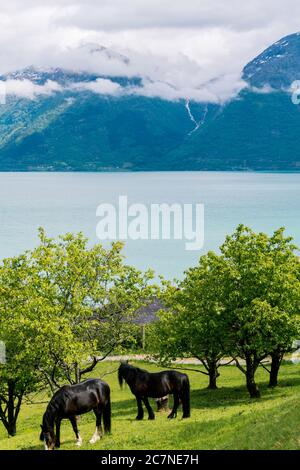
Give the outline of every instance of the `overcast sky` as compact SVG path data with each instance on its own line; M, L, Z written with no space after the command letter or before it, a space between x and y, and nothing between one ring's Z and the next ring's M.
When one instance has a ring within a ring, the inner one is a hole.
M43 66L59 66L68 68L95 71L102 74L144 77L144 94L151 96L157 95L172 99L183 97L207 101L223 101L233 96L243 85L240 78L242 67L264 49L283 36L300 30L300 0L106 0L0 0L0 72L19 69L32 64Z

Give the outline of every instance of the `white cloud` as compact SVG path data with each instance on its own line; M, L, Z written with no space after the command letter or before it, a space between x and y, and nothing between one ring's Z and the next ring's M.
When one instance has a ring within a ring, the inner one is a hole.
M276 93L277 91L277 90L272 88L269 84L265 84L263 87L259 88L255 87L251 87L251 91L258 94L265 94ZM289 93L290 92L289 88L288 90L283 90Z
M189 0L185 3L181 0L71 0L11 0L0 2L0 72L19 69L32 64L90 71L106 76L137 76L143 78L144 86L143 93L147 96L160 96L175 99L182 97L223 101L233 96L242 85L241 72L243 66L265 48L283 36L299 30L300 2L296 0L246 0ZM100 89L104 84L92 85Z
M82 91L86 90L95 93L95 94L115 96L122 93L122 88L119 84L107 79L98 78L97 80L90 82L81 82L74 84L71 88L75 90Z
M55 92L62 91L62 87L57 83L53 81L49 80L43 85L36 84L29 80L10 79L6 81L0 81L2 90L5 90L6 95L12 95L23 98L31 99L35 99L39 95L49 95Z
M227 75L229 76L224 76L196 88L190 87L188 85L177 88L167 83L157 81L155 82L144 80L141 87L135 87L128 90L128 93L148 97L156 97L171 101L186 99L200 102L217 103L223 103L229 100L238 94L247 84L237 76Z
M157 81L143 80L141 86L131 86L133 85L122 86L112 80L100 78L93 81L85 82L80 82L63 86L54 81L49 80L43 85L37 84L27 79L11 79L4 81L0 80L1 97L4 94L8 96L11 95L32 100L42 95L50 95L57 92L67 91L78 92L89 91L98 95L115 96L120 96L131 95L149 97L155 97L170 101L176 101L186 99L202 102L218 103L222 103L232 98L243 88L248 85L243 81L230 77L222 77L218 80L213 81L202 88L196 89L185 87L177 89L173 86L167 83ZM256 92L268 92L267 89L261 89ZM232 88L233 81L237 85L235 89ZM74 100L74 97L69 97L65 100ZM226 89L226 80L228 85Z

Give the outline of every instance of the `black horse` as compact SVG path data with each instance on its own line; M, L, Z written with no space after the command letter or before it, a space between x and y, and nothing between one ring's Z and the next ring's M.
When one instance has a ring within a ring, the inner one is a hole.
M103 415L104 429L104 433L109 433L111 429L111 413L110 390L109 385L105 382L99 379L89 379L77 384L64 386L56 392L50 401L43 417L42 431L40 436L40 440L44 441L46 450L52 450L60 447L60 428L62 419L69 419L72 425L77 441L76 445L80 447L83 442L78 431L76 417L93 410L96 417L96 430L90 441L92 444L101 439L103 433L101 423ZM53 428L56 424L56 436Z
M136 419L143 420L143 411L142 402L145 404L150 420L156 419L154 413L149 403L148 397L153 398L160 398L173 393L174 403L172 411L167 417L171 419L177 416L177 409L181 400L183 411L183 418L190 418L190 389L189 380L187 375L174 370L170 370L156 373L149 373L148 371L132 366L127 363L121 363L118 372L118 377L121 388L124 380L128 384L137 401L138 411Z

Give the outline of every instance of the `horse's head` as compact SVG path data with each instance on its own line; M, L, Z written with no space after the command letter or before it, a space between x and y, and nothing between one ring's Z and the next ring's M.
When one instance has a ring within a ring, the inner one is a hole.
M55 437L54 428L50 428L44 424L42 426L41 424L41 429L40 440L44 442L45 448L45 450L54 450L55 446Z

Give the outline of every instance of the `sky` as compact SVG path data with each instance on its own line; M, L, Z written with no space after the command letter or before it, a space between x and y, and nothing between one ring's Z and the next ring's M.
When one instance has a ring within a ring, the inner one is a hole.
M159 96L168 100L187 99L210 102L224 102L237 94L245 85L241 78L243 66L270 45L285 35L300 31L300 0L112 0L0 0L0 73L16 70L32 65L44 67L62 67L74 70L84 70L111 76L139 76L143 81L143 87L138 90L133 88L129 92L152 96ZM30 84L11 81L9 87L14 93L33 97L37 94L59 92L57 84L47 84L45 91ZM109 81L100 80L95 84L87 84L94 93L121 94L122 90Z

